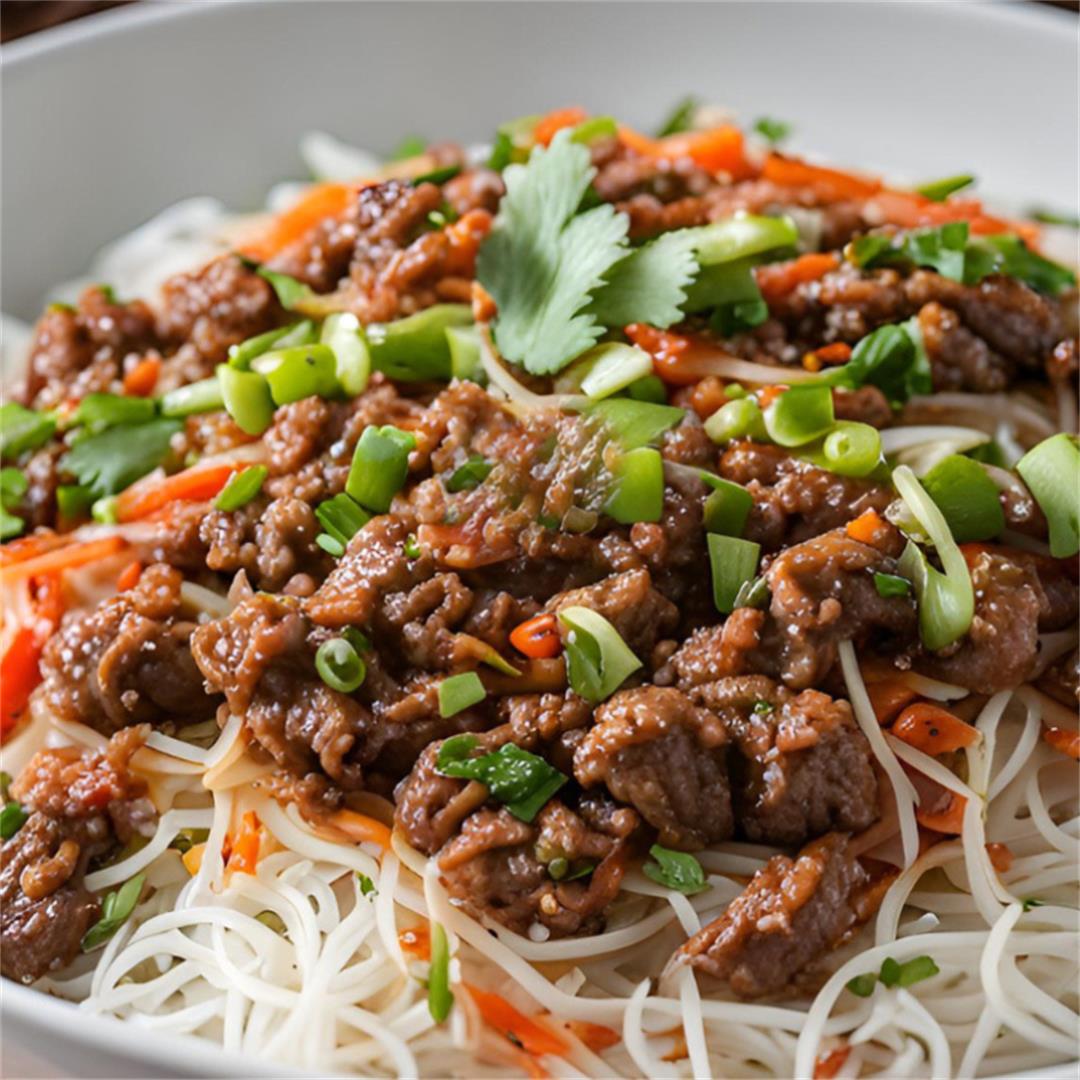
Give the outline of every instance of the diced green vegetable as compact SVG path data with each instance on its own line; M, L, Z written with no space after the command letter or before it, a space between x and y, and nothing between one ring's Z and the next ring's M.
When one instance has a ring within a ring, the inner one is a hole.
M704 424L705 431L714 442L722 445L736 438L747 437L762 439L767 438L763 414L757 401L754 397L747 396L728 401L709 417Z
M377 891L371 878L357 870L356 876L360 893L363 896L377 895Z
M142 894L145 881L145 874L139 873L129 880L118 890L109 892L102 902L102 918L90 928L82 938L81 945L83 953L92 951L105 944L132 914Z
M822 451L826 467L833 472L844 476L864 477L873 472L883 460L880 434L872 425L854 421L838 421L822 442Z
M268 351L253 362L253 370L263 374L269 386L274 405L280 406L312 396L331 398L336 396L342 391L336 375L337 361L333 350L323 343Z
M1080 548L1080 454L1075 437L1061 433L1043 441L1026 453L1017 464L1016 468L1045 515L1049 526L1049 544L1052 555L1058 559L1074 556Z
M615 342L609 342L597 346L585 353L572 370L576 371L581 364L580 390L593 400L606 398L627 387L638 379L651 375L653 367L652 357L638 346Z
M623 398L610 398L587 405L585 412L599 418L607 428L613 438L623 449L628 451L657 442L666 431L680 423L686 416L685 410L677 407Z
M633 382L625 389L626 396L634 400L662 405L667 405L667 390L662 380L657 375L648 375Z
M335 372L337 381L346 394L352 396L358 395L366 389L371 374L371 358L364 331L355 315L346 312L332 314L325 319L319 339L332 350L335 358Z
M568 679L574 692L592 704L597 704L613 694L631 674L642 666L641 662L623 640L610 622L598 613L582 606L570 606L558 612L559 621L570 631L564 642L568 671Z
M216 375L169 391L160 400L160 411L164 417L179 418L209 412L219 411L226 408L220 379Z
M117 524L119 520L118 511L118 497L114 495L100 497L91 504L91 516L94 521L100 524L113 525Z
M346 694L354 692L363 682L366 676L366 664L360 657L352 644L342 636L325 640L318 648L315 659L316 670L325 684L333 689Z
M7 840L14 836L26 821L29 815L28 811L17 802L11 801L5 804L0 812L0 839Z
M750 256L796 246L799 232L791 218L744 214L737 215L703 227L697 247L699 263L704 267L730 262Z
M440 684L438 690L439 711L442 718L448 718L484 700L487 694L486 690L478 675L474 672L466 672L445 678Z
M613 487L604 508L606 514L619 523L630 524L637 522L658 522L663 513L664 489L663 461L659 452L651 447L640 447L620 454L612 465Z
M471 309L465 304L438 304L402 319L387 323L369 325L366 330L372 365L392 378L403 381L447 380L451 374L451 355L446 333L447 328L473 325Z
M617 125L614 119L609 116L592 117L575 126L571 133L571 141L582 143L587 145L600 138L609 138L617 136Z
M56 420L52 415L31 410L15 402L9 402L0 407L0 455L4 459L14 459L26 451L38 448L50 439L56 430Z
M891 957L887 957L882 963L879 975L880 982L887 987L894 987L906 988L931 977L939 973L939 968L930 956L922 955L901 964Z
M377 513L388 512L394 495L404 486L408 471L408 457L416 445L415 436L390 425L379 427L370 424L364 431L356 447L346 485L346 492L364 508Z
M916 187L915 191L934 202L943 202L952 194L970 186L975 183L975 177L969 174L960 174L925 183Z
M709 888L702 866L695 856L689 853L666 849L658 844L653 844L649 853L655 861L646 863L642 867L644 874L660 885L691 896Z
M761 575L743 583L735 597L734 605L735 609L746 607L759 609L767 606L771 595L766 579Z
M871 996L877 984L877 975L873 973L864 973L855 977L847 982L846 987L850 992L859 997L863 998L867 998Z
M481 360L480 333L477 327L473 326L448 326L445 331L450 357L450 373L453 378L472 381L485 386L488 380Z
M446 1020L452 1008L454 999L450 989L449 970L450 957L447 935L441 924L432 922L431 926L430 939L430 964L428 980L428 1009L433 1020L440 1024Z
M1005 527L1005 520L997 487L980 465L968 457L955 454L942 458L920 481L943 515L956 542L961 543L991 539L999 535Z
M180 420L159 418L143 424L118 426L101 433L79 440L60 461L61 468L70 473L96 497L116 494L163 463L169 454L171 439L184 427Z
M245 371L226 365L219 365L217 373L225 409L243 432L252 435L260 435L270 426L276 408L266 377L254 371Z
M215 509L227 512L232 512L247 504L258 495L268 474L268 468L263 465L254 465L233 474L214 502Z
M256 272L261 277L268 281L275 293L280 304L287 310L296 310L305 301L315 297L312 289L306 284L289 275L271 270L265 267L259 267Z
M334 543L330 546L320 543L323 548L338 557L342 555L352 537L371 520L371 514L366 511L347 493L343 492L319 504L315 511L316 517L325 531L324 535Z
M709 533L707 539L712 577L714 602L717 610L723 614L728 614L735 609L737 598L743 586L755 578L760 557L760 544L733 536Z
M883 598L887 598L910 595L912 588L912 582L902 576L879 572L873 572L873 579L877 593Z
M487 461L480 455L473 455L464 464L457 468L445 482L446 490L451 493L455 493L466 490L472 490L480 486L494 468L494 464Z
M704 502L704 524L707 532L737 537L742 536L750 512L753 506L753 498L749 491L741 485L711 474L703 473L703 477L712 490Z
M274 347L279 348L313 343L316 339L314 323L309 320L304 320L291 326L277 328L248 339L241 343L230 347L228 352L229 362L232 366L248 370L252 361Z
M808 443L830 431L835 423L831 388L816 384L795 385L780 393L764 411L764 422L766 431L773 442L783 447L798 447ZM742 405L748 398L734 404Z
M406 555L411 561L420 558L422 554L422 549L415 534L411 533L407 537L403 549Z

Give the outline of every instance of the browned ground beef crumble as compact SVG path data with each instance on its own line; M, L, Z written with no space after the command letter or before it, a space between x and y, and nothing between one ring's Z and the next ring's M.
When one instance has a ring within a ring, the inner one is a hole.
M435 859L451 897L471 913L524 934L537 923L555 936L600 931L627 867L656 843L685 852L737 837L801 852L774 857L725 911L675 955L749 998L780 992L860 922L867 875L847 841L879 818L878 777L835 670L839 643L986 694L1029 678L1037 667L1037 635L1077 620L1077 579L1057 562L1001 546L972 555L977 616L965 639L937 655L920 648L914 599L878 594L874 573L895 574L903 538L886 525L866 544L844 528L867 509L882 514L895 496L889 484L837 476L776 447L741 438L720 452L693 410L659 441L667 480L661 520L620 526L602 512L610 482L602 426L578 414L511 411L474 382L396 384L379 374L351 401L310 398L281 407L262 438L269 475L258 497L234 512L192 502L146 524L135 551L146 567L135 587L67 619L45 649L40 703L113 739L101 755L44 751L12 789L31 815L2 850L3 974L28 981L69 962L100 904L82 883L88 866L152 824L153 808L126 766L147 731L243 713L254 747L276 765L275 791L316 814L365 789L396 799L396 825L415 848ZM803 214L840 266L771 304L768 321L723 343L736 357L798 366L807 351L835 341L853 345L877 326L917 318L936 390L995 392L1043 375L1069 387L1077 375L1074 315L1010 277L965 287L928 270L861 270L842 257L843 245L876 225L856 202L824 200L812 189L712 176L688 160L655 161L602 138L593 147L596 195L628 213L632 238L722 219L738 210ZM288 321L268 282L231 254L166 283L158 310L90 288L74 308L52 307L39 322L21 400L38 408L70 407L91 391L118 391L124 375L147 356L162 360L157 392L208 376L238 342ZM504 194L500 175L468 168L442 185L391 180L361 189L344 213L319 223L270 262L364 322L392 320L441 301L469 302L471 272L428 216L446 205L484 225ZM510 645L510 632L528 618L581 604L605 616L643 664L612 697L594 707L569 689L563 657L525 660ZM357 440L370 424L393 424L416 435L406 487L334 559L316 544L318 503L343 491ZM707 469L745 486L754 500L745 534L764 551L765 605L716 616L701 509L708 489L692 470ZM517 819L478 782L440 775L435 759L446 738L474 733L473 757L513 744L545 758L569 779L531 823ZM314 666L318 646L348 626L369 635L366 681L351 695L325 685ZM30 484L19 511L32 527L55 525L63 446L57 439L19 462ZM252 441L222 412L189 418L174 442L175 460L224 452ZM894 414L880 390L835 391L835 415L886 428ZM485 700L444 719L437 691L446 674L476 670L489 690ZM199 625L180 593L182 574L233 598L231 614ZM1076 703L1076 653L1050 666L1039 684L1060 701ZM1009 527L1045 539L1046 523L1034 502L1004 493ZM480 486L451 493L445 480L473 455L494 465ZM482 663L490 648L522 670L512 678ZM463 164L462 152L448 145L428 151L439 164ZM584 871L569 881L548 872L555 859Z

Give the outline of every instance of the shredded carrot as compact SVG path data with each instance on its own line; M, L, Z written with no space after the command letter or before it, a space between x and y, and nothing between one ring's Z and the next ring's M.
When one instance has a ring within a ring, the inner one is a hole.
M192 877L198 873L201 867L206 845L205 843L200 843L194 845L187 851L182 854L181 859L184 866Z
M538 145L545 146L549 145L559 131L569 127L575 127L589 118L586 111L579 107L570 107L555 110L542 117L537 123L533 131L534 140Z
M567 1024L571 1032L593 1052L598 1053L618 1044L623 1038L619 1032L605 1026L582 1020L570 1020Z
M119 495L116 506L119 520L125 522L141 519L174 502L206 501L216 496L227 484L233 473L244 467L241 463L229 463L211 466L195 466L165 479L157 478L142 480Z
M31 693L41 681L40 658L46 642L59 623L64 606L61 584L57 576L46 576L39 580L36 594L33 599L34 621L19 628L0 662L0 739L17 727L27 707Z
M385 849L390 849L391 833L388 827L375 819L348 809L342 809L327 817L327 823L347 835L356 842L372 842Z
M621 124L618 131L620 141L628 148L643 156L668 160L688 157L708 172L727 172L738 180L754 172L745 155L743 132L733 125L722 125L706 130L677 133L660 139L653 139Z
M772 153L766 160L762 172L763 178L784 186L812 188L823 198L829 201L838 201L848 199L863 200L877 193L882 187L879 180L811 164L798 159Z
M763 265L757 268L755 275L763 297L769 303L778 302L793 291L798 285L819 280L825 275L839 266L839 258L833 253L806 253L791 261Z
M133 396L147 397L153 394L161 371L161 359L156 356L149 356L136 363L125 375L123 381L123 389L125 394Z
M255 811L247 811L243 816L240 830L231 840L231 849L228 859L228 870L253 875L259 858L260 838L260 821Z
M873 195L873 204L888 223L904 228L935 226L958 221L967 221L972 234L986 235L1004 232L1016 232L1029 242L1034 242L1038 237L1038 229L1026 223L1006 220L986 215L979 200L970 199L951 199L944 202L936 202L916 193L882 189Z
M1044 740L1056 750L1074 759L1080 759L1080 731L1073 731L1055 727L1051 727L1043 733Z
M528 1053L539 1056L545 1054L564 1054L568 1049L567 1043L553 1031L535 1020L524 1015L499 995L465 983L465 987L474 1001L485 1023L502 1034L513 1037Z
M978 740L979 734L977 729L940 706L929 702L917 702L904 708L892 726L892 734L917 749L931 756L936 756L970 746Z
M533 659L549 659L558 655L562 648L556 615L550 613L542 613L518 625L510 634L510 643L524 655Z
M985 845L987 853L995 870L1001 873L1005 873L1011 868L1014 856L1010 848L1004 843L991 842Z
M675 1062L689 1058L689 1053L684 1031L680 1026L674 1029L673 1036L674 1040L673 1045L660 1059L666 1062Z
M475 261L481 244L491 230L493 218L490 212L482 208L477 208L467 212L456 221L446 226L445 231L449 246L445 267L446 274L472 277L475 270Z
M814 1080L833 1080L845 1063L851 1052L851 1046L842 1046L816 1059L813 1076Z
M427 961L430 957L430 928L428 924L420 924L416 926L402 930L398 934L399 943L403 952Z
M885 527L885 523L875 510L869 509L846 525L847 535L853 539L869 545L873 545Z
M117 592L125 592L132 588L138 583L142 570L142 565L138 560L134 560L123 569L117 579Z
M72 541L69 537L47 529L41 529L28 536L7 543L0 547L0 567L5 567L37 557L47 552L69 545Z
M964 814L967 801L964 797L948 791L948 801L942 810L916 808L916 821L925 828L941 833L953 835L959 835L962 831Z
M825 366L845 364L850 358L852 351L851 346L843 342L834 342L804 354L802 364L805 369L814 372L820 371Z
M24 578L56 573L102 560L122 550L127 544L121 536L110 536L95 540L69 544L3 568L3 580L7 583Z
M313 228L328 218L336 217L344 213L363 184L334 182L316 184L295 204L274 218L263 235L245 244L242 249L243 253L251 258L261 261L269 259L305 235Z
M884 726L890 723L903 708L911 703L918 695L900 678L887 678L880 681L867 684L867 690L874 713L879 723Z

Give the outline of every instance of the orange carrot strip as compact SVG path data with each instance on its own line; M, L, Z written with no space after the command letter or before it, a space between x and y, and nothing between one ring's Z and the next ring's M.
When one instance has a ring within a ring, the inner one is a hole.
M785 186L812 188L827 201L838 201L848 199L866 199L881 190L881 182L874 178L860 176L838 170L813 165L804 161L773 153L767 158L762 171L763 178Z
M764 299L769 303L777 302L792 292L798 285L818 280L839 266L839 258L833 253L808 253L786 262L768 264L758 267L755 272L756 279Z
M173 502L186 501L206 501L216 496L228 482L234 472L244 467L241 463L229 463L207 467L194 466L173 476L162 479L155 478L137 483L119 495L116 506L119 521L126 522L144 518Z
M70 544L15 564L4 567L3 576L5 583L24 578L55 573L85 565L108 557L123 549L127 543L121 536L111 536L96 540Z
M361 185L353 183L329 182L314 185L301 200L273 219L262 236L244 245L243 253L256 260L265 261L305 235L308 231L327 219L344 213Z
M886 679L866 685L871 704L878 722L884 726L891 722L898 713L915 699L919 695L900 679Z
M1005 873L1011 868L1014 856L1008 846L1002 843L992 842L985 845L987 853L995 870L1001 873Z
M579 106L553 110L541 118L537 123L533 131L533 136L536 143L543 146L548 146L557 133L565 128L577 126L588 118L587 112Z
M923 827L937 832L954 835L959 835L962 831L964 815L967 799L952 792L948 792L949 800L942 810L916 808L916 820Z
M1043 733L1044 740L1056 750L1074 759L1080 759L1080 731L1072 731L1055 727L1051 727Z
M253 811L247 811L243 816L240 830L232 841L231 850L228 859L228 870L236 872L254 874L259 857L260 839L260 824L257 814Z
M972 745L980 738L978 730L938 705L927 702L917 702L904 708L892 726L892 734L917 749L934 757Z
M137 583L141 575L142 569L141 563L137 560L134 560L123 569L117 579L117 592L124 592L134 587Z
M985 235L1006 232L1016 232L1030 242L1038 238L1038 230L1027 223L1010 221L986 215L980 202L972 199L935 202L915 193L883 189L873 195L873 204L888 222L903 228L935 226L956 221L968 221L971 233Z
M621 1033L605 1026L582 1020L570 1020L567 1024L572 1033L592 1051L596 1053L601 1052L619 1043L622 1039Z
M732 125L723 125L707 130L677 133L661 139L653 139L621 124L618 129L619 139L626 147L643 156L668 160L688 157L703 169L712 172L729 172L737 179L753 174L753 170L745 156L743 135L740 129Z
M884 528L884 522L874 509L869 509L846 525L846 531L849 537L866 544L873 544L880 531Z
M814 1080L833 1080L845 1063L851 1051L851 1046L842 1046L816 1059L813 1076Z
M35 618L33 623L20 627L0 662L0 739L16 727L27 707L31 693L41 681L40 660L45 644L59 623L65 607L59 576L51 575L41 578L33 603Z
M565 1053L568 1049L567 1043L553 1031L521 1013L502 997L496 994L465 983L465 987L475 1002L482 1017L488 1025L505 1035L512 1035L528 1053L536 1055Z
M550 613L543 613L518 625L510 634L510 643L524 655L534 659L549 659L558 655L562 647L556 616Z
M133 396L146 397L152 395L159 377L161 369L161 359L155 356L149 356L138 362L123 378L123 389L125 394Z
M327 823L347 835L356 842L371 842L389 850L391 833L388 827L375 819L344 808L327 817Z
M51 530L43 529L23 538L12 541L0 547L0 567L7 566L33 558L52 550L69 545L72 541L68 536L59 534Z

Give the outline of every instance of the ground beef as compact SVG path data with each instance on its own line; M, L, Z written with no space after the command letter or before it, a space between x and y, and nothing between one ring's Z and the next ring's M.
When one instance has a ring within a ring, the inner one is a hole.
M721 915L683 945L673 959L728 982L735 994L747 1000L783 990L793 978L832 949L856 922L852 896L865 881L865 872L849 853L845 834L831 833L807 845L794 860L785 855L775 855Z
M619 692L596 710L595 723L575 751L574 776L586 789L602 784L618 801L632 805L657 832L661 845L681 850L695 850L733 836L733 823L726 760L727 737L723 724L710 711L696 706L678 690L650 686Z
M27 483L27 490L20 502L17 513L26 523L26 530L30 531L35 528L50 525L57 520L56 490L60 483L59 461L66 451L62 444L50 443L31 455L22 470Z
M730 772L735 814L740 832L752 841L784 846L799 844L831 830L859 831L868 827L878 817L878 791L869 744L853 720L849 704L812 689L796 694L761 675L722 679L693 688L692 697L711 711L723 726L732 745Z
M857 647L868 643L881 649L914 643L916 631L916 608L912 597L881 597L872 578L875 572L897 574L897 564L893 555L899 539L890 528L877 547L851 538L844 529L836 529L782 551L773 560L765 574L771 599L758 653L750 660L752 670L777 671L787 685L796 690L819 684L835 663L837 646L842 641L853 640Z
M741 673L746 665L746 657L758 648L767 615L762 611L750 608L740 608L735 611L721 624L702 627L692 633L672 655L668 664L655 674L655 680L663 686L675 682L684 690L728 676Z
M189 646L194 624L182 617L181 573L166 565L154 565L144 570L136 587L105 601L87 613L69 616L47 645L42 658L43 686L37 691L50 711L64 719L83 723L106 735L129 725L146 721L156 725L189 721L212 714L216 703L205 692Z
M925 305L918 313L918 325L931 367L933 385L936 390L971 390L979 392L995 392L1006 388L1012 380L1015 370L1015 364L992 350L985 341L974 334L962 323L957 313L935 301Z
M25 403L42 409L77 400L92 392L104 392L117 389L114 384L121 378L125 357L148 351L157 344L153 313L142 300L118 304L106 288L95 286L83 291L76 308L55 303L45 313L37 325L29 356L26 379L20 395Z
M229 255L214 260L195 272L176 275L162 286L162 305L158 321L158 332L161 338L177 346L194 368L185 373L188 380L200 377L194 369L196 364L202 375L211 375L215 364L226 361L229 347L274 327L284 316L269 283L247 267L237 256Z
M1075 649L1070 653L1065 655L1049 667L1036 683L1039 689L1069 708L1076 708L1080 697L1080 650Z
M391 593L382 602L376 621L376 633L380 642L407 663L417 668L438 669L451 669L463 658L454 629L462 623L472 607L473 595L456 574L446 573L436 575L406 591Z
M0 847L0 968L4 976L27 983L68 965L77 953L82 936L101 914L98 899L85 888L84 878L88 862L138 833L146 837L153 834L157 812L145 796L146 786L128 771L129 760L145 739L147 729L129 728L116 735L102 752L81 754L75 747L38 752L11 786L11 794L30 812L26 822Z
M769 551L810 539L853 520L869 508L882 513L894 498L891 488L871 481L845 477L811 465L779 447L747 440L739 440L729 445L720 459L719 474L746 487L755 500L743 534Z

